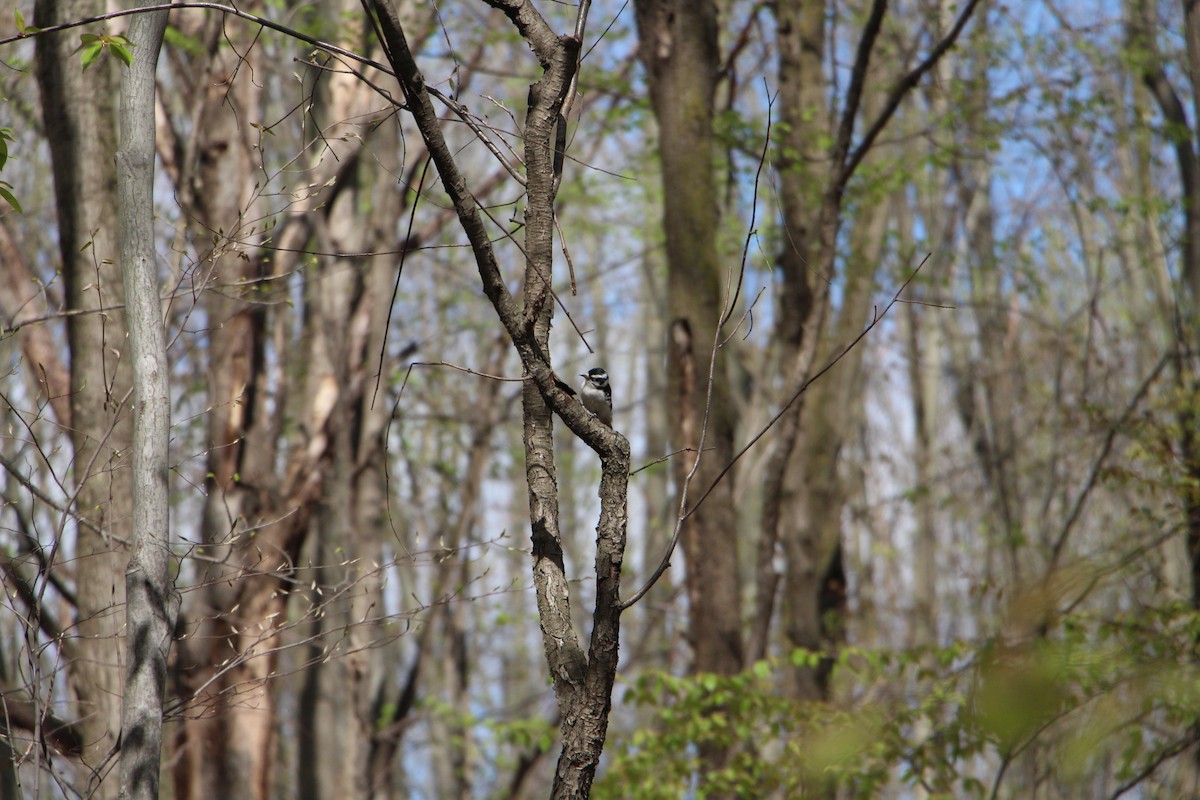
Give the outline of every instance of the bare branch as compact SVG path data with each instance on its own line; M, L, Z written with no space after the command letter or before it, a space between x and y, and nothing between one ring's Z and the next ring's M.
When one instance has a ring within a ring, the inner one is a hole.
M1073 527L1081 517L1089 495L1098 483L1103 468L1119 434L1127 429L1128 422L1146 397L1153 384L1174 357L1174 352L1168 352L1159 361L1140 385L1127 404L1121 415L1109 425L1109 429L1099 452L1093 462L1092 467L1052 547L1047 574L1054 573Z
M955 43L979 4L980 0L968 0L950 31L934 47L920 64L901 78L889 93L878 116L869 126L847 161L843 164L835 162L840 169L835 181L844 187L872 146L879 135L889 122L904 98L919 82L924 75L936 65L941 58Z
M510 175L523 187L527 186L527 181L516 166L511 163L498 147L486 133L481 122L463 106L434 87L427 86L427 91L449 108L459 117L493 155Z
M391 70L378 62L278 23L268 18L240 10L234 6L208 2L179 2L175 3L162 3L121 10L70 21L65 23L47 26L0 39L0 47L19 41L122 17L181 9L192 9L211 10L241 18L255 23L326 51L380 70L386 74L392 74Z
M887 5L887 0L873 0L870 13L867 19L859 42L843 109L835 139L833 153L834 175L839 179L844 169L846 155L849 151L855 122L860 106L863 89L872 53L881 28ZM841 180L842 187L846 181ZM834 185L840 182L835 180Z

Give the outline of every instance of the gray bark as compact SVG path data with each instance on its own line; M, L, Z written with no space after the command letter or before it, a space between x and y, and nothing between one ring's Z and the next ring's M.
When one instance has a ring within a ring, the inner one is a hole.
M153 218L153 189L155 146L154 94L156 65L167 21L166 11L138 15L132 20L127 38L134 44L134 63L123 75L120 100L121 146L116 155L120 259L126 296L134 391L133 472L133 518L130 559L126 572L126 624L128 653L121 734L120 797L132 800L157 800L159 788L163 698L173 619L169 558L168 458L170 419L167 354L156 267Z
M36 73L42 97L43 117L53 165L60 248L68 309L78 313L68 319L74 498L76 518L75 557L78 594L75 656L67 666L85 747L83 762L98 769L112 754L120 727L123 668L120 640L125 594L123 545L113 534L123 537L130 514L130 471L125 463L131 440L131 420L125 401L131 380L125 337L124 293L116 253L115 145L113 59L101 59L84 72L75 51L79 31L44 36L37 40ZM41 0L35 4L34 24L43 27L96 15L105 9L100 0ZM117 797L117 783L98 770L89 777L85 793L102 800Z

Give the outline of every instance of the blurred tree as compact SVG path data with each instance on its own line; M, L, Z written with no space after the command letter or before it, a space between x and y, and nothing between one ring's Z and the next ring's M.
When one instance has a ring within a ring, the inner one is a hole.
M712 484L733 455L734 418L726 363L717 352L717 337L726 308L728 268L718 246L719 217L714 122L715 94L720 77L717 4L708 0L697 2L639 0L636 5L640 56L647 70L651 101L657 122L663 186L663 228L667 256L668 380L664 401L668 410L672 445L682 453L672 461L677 492L692 489L680 537L686 563L685 581L690 615L688 638L694 654L693 670L729 675L741 669L744 655L737 526L735 521L732 478L726 479L703 505L693 511L695 500Z
M79 312L66 319L71 386L48 389L53 396L65 392L70 398L70 432L73 451L70 505L74 508L76 609L74 655L68 665L84 747L83 762L95 770L88 791L103 799L117 797L117 781L104 779L119 734L124 661L118 643L125 595L126 531L132 508L130 472L126 464L132 437L130 360L125 347L124 295L116 244L116 179L112 156L116 146L114 61L105 59L86 72L79 69L70 37L61 34L39 38L35 70L41 94L44 125L52 159L57 213L59 251L67 307ZM43 27L96 15L103 10L103 3L87 0L35 3L33 24Z

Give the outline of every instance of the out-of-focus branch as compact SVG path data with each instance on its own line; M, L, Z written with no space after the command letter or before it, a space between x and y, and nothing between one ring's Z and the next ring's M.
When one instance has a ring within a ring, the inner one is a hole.
M46 612L39 601L38 594L20 572L16 559L6 553L0 555L0 571L3 575L3 583L11 587L16 596L20 598L33 617L37 627L50 639L65 645L62 628L54 617Z
M18 741L21 737L13 732L17 730L40 731L45 742L64 755L75 757L83 753L83 737L74 724L66 722L37 708L31 703L13 696L12 690L0 691L0 734L13 741Z
M904 75L890 90L879 114L868 126L858 144L853 150L844 164L835 163L835 168L842 170L836 180L843 188L868 152L879 135L887 125L906 96L956 42L981 0L968 0L951 29L930 51L928 55L913 69Z

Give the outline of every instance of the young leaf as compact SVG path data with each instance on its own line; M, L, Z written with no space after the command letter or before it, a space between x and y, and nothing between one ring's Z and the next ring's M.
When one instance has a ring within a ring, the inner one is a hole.
M0 181L0 199L2 199L6 202L19 214L23 214L23 210L20 204L14 195L9 190L8 185Z
M114 55L124 63L128 67L132 65L133 57L129 49L125 46L114 41L111 44L110 48Z
M103 42L96 41L83 48L83 52L81 57L82 67L85 71L97 60L104 48Z
M19 35L24 36L28 36L36 34L42 30L39 27L27 25L20 9L14 11L15 22Z

